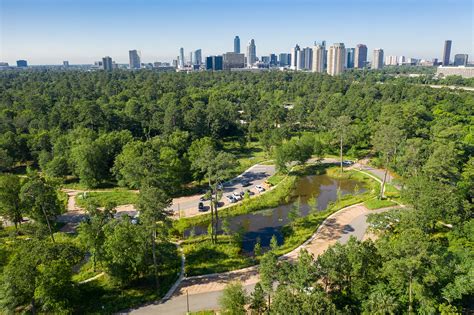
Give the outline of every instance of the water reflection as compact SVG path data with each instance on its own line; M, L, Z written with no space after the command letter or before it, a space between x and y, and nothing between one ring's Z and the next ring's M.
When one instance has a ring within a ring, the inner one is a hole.
M280 206L276 208L263 210L251 213L227 218L231 232L235 232L243 228L245 232L243 239L243 251L248 253L252 251L257 240L260 239L263 248L268 247L272 236L275 235L279 244L283 243L283 236L281 232L282 227L290 222L289 213L294 206L299 202L299 215L305 217L312 211L320 211L326 209L329 203L338 200L338 195L343 196L348 194L361 193L366 190L361 182L355 180L341 179L335 179L325 175L304 176L298 180L294 193L295 197L292 203ZM199 225L194 228L195 235L207 234L207 226ZM189 235L191 230L187 230L184 234Z

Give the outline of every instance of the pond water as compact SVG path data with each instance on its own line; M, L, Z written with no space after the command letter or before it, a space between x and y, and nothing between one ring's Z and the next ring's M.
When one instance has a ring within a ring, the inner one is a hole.
M314 175L302 177L298 180L294 192L295 197L292 203L279 206L275 208L262 210L247 214L227 218L232 232L236 232L243 229L244 233L243 238L243 251L247 253L252 252L258 238L263 248L268 247L272 236L275 235L279 244L283 244L283 236L281 232L281 228L290 222L288 215L291 209L299 202L300 208L300 215L303 217L308 215L312 209L320 211L325 210L329 203L337 200L338 190L342 196L349 194L362 193L366 190L362 182L348 179L338 179L332 178L326 175ZM191 229L185 231L185 235L189 235L193 233L197 235L207 234L208 225L196 225L191 233Z

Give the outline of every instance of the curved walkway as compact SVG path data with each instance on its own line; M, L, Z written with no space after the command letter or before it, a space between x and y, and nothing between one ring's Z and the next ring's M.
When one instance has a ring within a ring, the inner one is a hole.
M216 308L218 299L223 289L229 282L236 281L240 282L245 288L250 289L259 281L258 272L258 266L253 266L244 269L222 273L185 278L170 299L160 304L152 304L141 307L131 311L132 314L185 314L187 310L187 298L192 302L191 310L196 311ZM303 244L294 250L280 257L280 259L295 260L302 249L305 249L316 257L326 251L329 247L337 242L345 243L352 234L360 240L364 238L367 227L366 218L367 214L386 211L394 207L375 210L369 210L362 204L357 204L342 209L328 217L320 226L312 237Z
M217 274L204 275L186 278L179 284L176 293L169 292L172 296L163 300L134 309L129 313L138 314L185 314L191 300L192 306L190 310L195 311L218 308L217 302L226 284L232 281L240 281L249 292L258 281L258 266L253 266L244 269ZM294 260L298 257L298 253L304 248L315 257L321 254L337 242L346 243L352 235L361 240L374 237L367 230L368 225L366 220L367 214L387 211L397 207L391 207L375 210L369 210L362 203L344 208L329 216L319 227L313 236L296 249L280 257L282 259ZM381 182L380 177L383 173L382 170L368 168L363 161L351 167L356 169L363 170L377 181Z

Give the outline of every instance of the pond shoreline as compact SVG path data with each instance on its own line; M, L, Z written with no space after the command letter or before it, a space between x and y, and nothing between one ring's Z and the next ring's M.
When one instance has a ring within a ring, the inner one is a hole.
M218 244L212 244L206 235L196 236L183 240L181 244L186 255L186 273L191 276L235 270L258 264L261 254L255 257L242 254L241 247L241 243L234 241L233 237L229 235L219 235L219 239ZM353 171L348 171L342 175L349 178L365 182L368 188L366 192L359 194L355 196L348 194L335 202L330 204L326 210L322 211L312 212L308 215L304 217L300 217L290 224L286 224L282 228L285 234L285 241L277 250L277 255L282 255L287 253L298 247L313 235L322 222L329 216L343 208L366 201L376 195L376 191L377 183L371 178L363 174ZM322 168L325 172L327 167ZM332 171L330 175L334 175Z

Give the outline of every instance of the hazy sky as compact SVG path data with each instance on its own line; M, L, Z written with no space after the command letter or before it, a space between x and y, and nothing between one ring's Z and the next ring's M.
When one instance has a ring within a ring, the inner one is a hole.
M239 34L243 53L249 40L254 37L257 47L257 56L288 51L297 43L301 46L311 46L315 40L326 40L328 44L343 42L350 48L361 42L369 46L369 59L373 48L383 48L386 55L404 55L408 57L428 58L441 57L444 39L453 39L452 57L454 53L468 53L474 59L473 19L474 13L473 0L257 0L43 0L0 0L0 60L12 64L18 59L27 59L30 64L59 64L68 59L71 64L91 63L107 55L120 63L128 63L128 49L141 50L142 62L170 61L177 56L180 47L184 47L187 59L191 50L201 48L204 56L233 50L233 37Z

